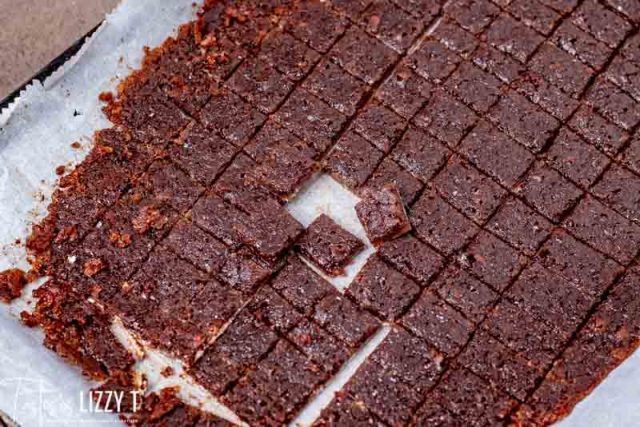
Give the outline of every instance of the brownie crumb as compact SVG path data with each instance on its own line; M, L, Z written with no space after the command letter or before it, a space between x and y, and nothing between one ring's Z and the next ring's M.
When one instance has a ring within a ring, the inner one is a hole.
M13 300L20 297L23 289L27 283L27 276L25 272L19 269L10 269L0 273L0 301L8 304Z

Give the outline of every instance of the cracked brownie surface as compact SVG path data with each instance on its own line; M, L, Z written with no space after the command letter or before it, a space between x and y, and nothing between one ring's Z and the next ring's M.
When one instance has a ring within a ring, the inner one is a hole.
M562 418L640 344L639 254L640 250L640 92L639 7L633 2L604 1L437 0L223 0L206 2L195 21L185 24L159 47L148 51L142 67L125 79L103 108L114 127L96 132L95 146L86 159L59 182L46 218L34 226L28 242L34 273L51 279L35 291L36 310L22 315L26 324L43 328L46 346L81 367L86 375L107 385L134 391L134 358L112 335L109 326L115 317L150 345L183 361L189 375L249 425L281 425L291 422L385 323L390 330L315 419L315 425L548 425ZM343 293L305 261L330 274L341 273L364 245L325 214L305 228L286 208L320 169L363 200L357 212L376 249ZM228 425L181 402L176 392L149 395L140 414L129 421L136 425ZM27 279L18 270L0 274L0 299L7 302L18 296Z

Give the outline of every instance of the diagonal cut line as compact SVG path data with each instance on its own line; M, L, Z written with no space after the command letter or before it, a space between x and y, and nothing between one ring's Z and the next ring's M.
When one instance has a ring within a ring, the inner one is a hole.
M137 359L134 368L137 375L144 376L149 385L146 393L160 390L164 388L179 386L179 398L186 404L196 407L239 426L248 427L231 409L224 405L209 392L197 383L194 378L186 373L183 363L148 345L131 331L127 329L119 318L114 318L111 329L118 341ZM166 376L161 373L168 366L174 370L171 375Z
M358 350L340 369L335 376L325 383L324 387L316 394L298 414L294 420L289 425L289 427L310 427L320 415L322 411L330 404L334 397L356 373L359 369L384 340L391 330L391 326L385 323L378 329L376 333L365 342Z

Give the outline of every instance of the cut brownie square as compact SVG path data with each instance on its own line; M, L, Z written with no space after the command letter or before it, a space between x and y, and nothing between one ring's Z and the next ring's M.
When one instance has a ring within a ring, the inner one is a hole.
M601 69L611 54L612 50L603 43L599 41L589 34L581 30L569 21L564 21L555 31L551 37L551 41L561 48L581 61L597 70Z
M303 228L287 210L274 201L267 203L263 200L259 200L248 208L249 220L235 224L237 234L242 242L253 250L257 255L270 262L276 261L280 255L290 248L296 239L302 233Z
M244 145L259 125L263 123L265 119L264 115L244 101L239 96L227 91L221 91L211 97L209 101L200 111L199 116L201 123L208 128L218 133L235 145L240 146Z
M590 308L596 299L589 296L583 295L582 291L569 282L547 270L535 262L526 267L514 284L504 295L524 312L528 313L531 317L541 322L553 324L554 326L570 333L574 331L586 316Z
M239 249L242 244L236 230L239 224L247 220L246 214L230 204L225 202L222 198L214 194L206 194L195 204L192 210L192 216L195 223L200 227L207 231L233 249Z
M478 117L466 106L449 95L443 89L438 89L433 95L429 102L414 118L414 122L419 126L426 129L435 137L445 142L452 147L456 146L468 130L473 126Z
M250 157L257 162L262 162L273 150L286 150L292 147L297 148L309 157L314 157L316 154L315 150L307 145L297 137L273 120L268 120L261 128L257 134L252 138L250 142L243 147L243 151Z
M526 356L532 367L545 367L551 362L557 353L570 338L571 332L563 331L555 325L545 322L540 322L516 305L507 299L503 299L498 304L489 314L483 326L489 334L516 352Z
M617 55L607 69L605 76L608 79L630 94L636 101L640 100L640 80L637 75L640 71L640 67L637 63L630 61L623 56Z
M331 0L330 3L338 10L343 13L351 19L356 20L364 11L371 3L371 0Z
M479 43L478 39L447 18L444 18L438 25L434 27L430 35L438 40L448 48L465 58L468 58L478 45Z
M296 89L276 114L274 118L285 126L293 133L302 139L319 153L324 152L330 145L342 127L346 120L344 115L325 104L319 99L304 90Z
M405 120L380 104L374 102L369 104L359 111L357 116L353 124L353 129L380 150L386 153L388 153L402 135L406 126Z
M577 237L589 243L612 257L623 264L629 264L637 254L640 246L640 226L628 220L589 196L586 196L578 205L571 215L564 222L564 226Z
M345 34L334 46L328 55L330 59L355 76L361 79L368 84L373 84L381 78L389 67L390 68L397 59L398 54L373 37L360 30L355 27L351 27Z
M450 77L447 81L446 86L462 100L466 104L470 106L479 113L486 113L495 102L501 94L501 82L495 77L469 62L464 61Z
M589 106L582 105L576 112L568 124L573 130L580 135L587 141L602 151L610 155L615 155L629 137L628 133L622 129L601 116Z
M271 146L265 147L263 154L255 167L249 171L245 178L245 183L259 187L263 187L283 200L289 200L320 167L313 159L315 152L299 139L289 145L283 141L277 141Z
M441 7L445 2L442 0L395 0L396 4L413 15L424 20L424 22L430 22L435 16L439 14Z
M457 0L447 5L444 13L451 19L456 21L462 27L472 33L477 34L483 31L499 13L500 9L494 4L487 0Z
M636 136L629 144L621 154L621 160L624 164L635 172L640 174L640 141Z
M639 104L619 88L603 78L599 78L590 88L587 94L587 99L591 105L603 115L624 129L629 130L635 126L640 122L640 108Z
M593 296L599 296L614 280L622 271L622 266L580 242L563 230L559 229L554 231L550 238L541 249L537 258L546 268L559 274L566 280L571 281L586 294Z
M399 271L415 280L419 283L424 286L428 284L433 276L442 268L445 259L427 245L423 243L414 237L408 236L386 242L380 247L378 252L379 256Z
M457 416L453 415L451 412L444 408L444 406L427 398L423 405L415 412L411 425L420 426L426 426L441 427L452 426L456 424Z
M519 142L534 152L538 152L542 150L552 136L559 124L558 120L541 110L529 101L523 96L511 91L505 96L501 98L488 114L489 119L506 133Z
M293 329L288 332L287 336L291 341L295 345L312 361L322 368L326 373L331 374L338 370L348 358L351 352L346 345L319 327L315 322L304 320Z
M606 3L619 12L623 14L628 17L630 21L636 23L640 21L640 6L636 2L624 0L606 0Z
M397 164L389 157L385 157L376 170L367 182L365 187L380 191L383 186L389 183L393 183L397 185L404 204L409 205L415 198L424 185L416 178Z
M545 35L549 35L555 26L557 22L561 19L561 15L537 0L530 1L524 0L512 0L509 4L506 9L514 16L518 18L524 23Z
M562 121L566 120L580 105L579 101L573 98L568 94L560 90L545 79L544 74L529 70L520 75L518 79L514 81L512 87L519 93L525 96L531 101L556 118Z
M234 319L225 330L207 350L190 370L197 380L201 384L215 396L220 396L229 386L240 378L246 370L255 365L271 348L278 340L277 335L266 325L255 318L246 310L242 310Z
M392 320L398 317L411 303L420 292L420 287L410 279L387 265L378 256L372 256L346 290L347 295L353 297L361 307L373 311L381 317L387 319Z
M340 393L336 393L332 401L327 407L323 409L318 419L315 420L313 427L346 426L360 426L383 427L386 425L360 401L356 401L353 397Z
M509 56L498 50L484 43L483 43L473 52L471 60L482 69L493 74L504 83L512 83L525 70L524 66Z
M333 177L344 185L353 190L363 185L375 169L377 165L383 157L384 154L359 135L352 131L350 131L343 135L331 151L325 160L324 167Z
M425 291L405 315L401 319L402 324L414 333L428 342L449 357L452 357L465 345L475 326L457 311L445 303L433 293L429 291Z
M167 139L174 136L189 123L188 117L165 95L156 87L128 89L129 93L111 104L106 106L104 111L111 122L131 129L137 139L144 141L156 139Z
M464 214L476 222L481 223L488 219L497 208L507 193L501 187L461 158L456 156L451 158L446 166L434 180L434 185L440 194Z
M316 387L322 383L326 377L319 367L312 362L303 354L285 340L281 340L267 356L257 364L256 368L239 381L224 397L223 401L228 404L236 413L254 425L283 425L292 418L295 412L307 399Z
M543 215L555 222L559 221L562 217L575 203L582 196L582 191L577 187L561 176L558 172L545 166L541 163L537 163L529 172L521 184L518 184L515 191L521 195Z
M333 276L344 274L344 269L361 250L363 249L364 245L362 241L339 225L327 215L321 214L308 228L296 245L301 253L326 273Z
M460 152L468 158L479 169L499 180L502 185L509 187L516 183L517 179L523 175L535 158L529 151L487 122L483 120L464 138L459 148Z
M204 185L210 185L232 159L237 152L237 148L216 134L206 129L199 124L195 124L186 131L183 137L176 140L169 148L169 155L172 161L174 162L189 174L191 178Z
M376 414L390 425L403 425L407 423L428 389L434 384L441 370L442 356L421 340L398 328L393 328L384 340L352 377L345 387L346 394L355 398Z
M545 39L533 30L520 23L514 19L503 13L496 19L495 19L486 32L487 42L502 51L512 55L521 62L526 62L527 59Z
M475 425L493 426L505 424L506 419L512 409L516 404L514 400L491 384L481 379L469 371L461 367L457 367L449 371L429 397L429 401L434 401L455 415L456 424L468 426Z
M545 156L550 165L572 181L577 183L584 187L589 187L601 174L610 162L609 158L602 154L593 146L585 142L577 135L564 126L560 131L553 144L547 152Z
M294 81L302 79L311 69L321 56L313 50L287 33L278 31L274 31L263 40L259 57L273 66L286 77Z
M423 21L415 18L388 0L375 0L359 19L362 26L370 33L381 40L399 53L406 51L421 32L423 28Z
M410 231L411 225L406 213L397 185L393 183L389 183L378 189L366 188L361 192L362 200L356 204L355 209L357 215L365 230L370 241L377 246L386 241L392 240Z
M509 198L500 208L496 215L491 219L487 225L487 229L501 237L517 249L529 255L533 255L537 250L540 244L544 241L551 231L552 225L549 221L519 200L514 198Z
M456 251L469 241L471 237L477 233L479 229L474 223L456 210L441 198L434 189L427 189L411 209L410 219L418 237L446 254L450 254Z
M275 289L297 309L307 315L311 314L314 310L317 303L327 296L336 294L337 292L333 286L312 270L307 266L297 256L293 256L288 259L287 264L278 274L270 285Z
M279 334L285 334L300 323L303 317L296 309L271 288L266 286L259 289L252 299L247 304L246 309L257 319Z
M199 184L169 161L160 160L151 164L148 170L140 179L140 184L146 188L157 200L165 203L178 211L184 212L190 208L196 201L199 195L204 191L204 187Z
M580 5L572 15L572 22L577 26L607 44L609 47L614 48L623 40L625 36L632 28L631 24L613 12L609 10L595 0L587 0Z
M418 111L430 97L434 87L430 82L413 72L409 66L405 65L401 65L390 75L375 93L375 97L405 119L408 120L415 115Z
M546 79L574 97L578 97L583 91L592 77L594 73L589 67L581 63L575 58L553 44L546 42L542 46L530 60L529 65L532 70L544 75Z
M365 94L369 89L368 85L354 77L332 62L326 60L319 63L302 85L307 90L325 101L335 109L348 116L355 114L356 110Z
M197 267L210 273L218 272L222 267L225 258L229 253L227 247L211 235L185 220L182 220L176 224L163 242L167 247L173 251L180 257L190 262Z
M492 305L496 302L499 297L497 293L484 283L456 265L450 265L434 282L433 287L441 298L464 314L466 318L477 324L483 319Z
M526 259L515 250L499 239L486 231L482 231L468 246L462 259L465 265L469 270L491 286L496 290L501 291L505 289L510 283L513 278L516 277L526 262Z
M615 164L605 173L600 181L591 189L591 193L602 200L608 206L614 209L629 219L636 222L640 222L640 177L627 169L621 165Z
M414 69L417 74L436 83L441 83L455 70L457 66L462 60L461 58L441 43L436 40L427 39L417 50L409 55L407 60L410 67Z
M422 131L411 126L392 150L391 155L396 162L401 166L423 182L429 181L433 176L445 163L450 152L445 146L429 135Z
M379 322L376 318L359 308L347 298L335 292L326 296L316 305L313 317L321 326L352 348L359 346L365 340L377 329Z
M327 52L338 38L344 31L347 25L347 21L342 17L331 10L328 5L323 2L313 1L298 6L296 11L291 16L285 26L286 30L290 32L292 35L308 44L314 49L322 53Z
M477 375L490 381L494 386L523 401L528 393L535 386L536 380L543 375L543 371L538 367L532 366L530 362L521 355L511 350L485 332L480 330L475 335L459 359L459 363L466 367Z
M263 112L267 114L275 111L280 103L289 93L293 88L293 82L280 73L270 65L261 60L254 59L252 60L244 61L233 74L228 82L229 87Z
M640 35L636 34L628 38L625 42L620 50L620 53L632 61L637 62L640 60Z

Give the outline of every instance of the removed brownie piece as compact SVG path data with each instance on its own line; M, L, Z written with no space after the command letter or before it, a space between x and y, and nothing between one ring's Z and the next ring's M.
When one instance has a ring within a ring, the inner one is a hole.
M344 275L344 268L348 265L355 255L363 249L364 245L362 241L352 234L340 226L327 215L322 214L308 227L305 233L297 244L297 246L301 253L326 273L333 276Z
M379 189L373 189L367 188L362 191L362 199L355 207L357 215L363 225L370 240L376 247L386 241L391 240L404 234L411 230L411 225L404 208L397 184L387 184Z

